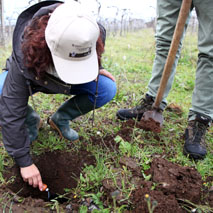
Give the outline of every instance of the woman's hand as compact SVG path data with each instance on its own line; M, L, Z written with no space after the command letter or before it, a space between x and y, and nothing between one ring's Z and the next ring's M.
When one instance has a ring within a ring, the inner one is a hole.
M34 188L39 187L40 191L42 191L43 187L42 179L40 173L38 169L35 165L35 164L30 165L32 166L24 167L20 168L20 172L22 177L24 181L29 183L30 186L31 184Z
M113 81L115 81L115 79L113 75L111 73L104 69L101 69L100 72L100 74L105 76L109 78ZM97 80L97 79L96 78L96 80Z

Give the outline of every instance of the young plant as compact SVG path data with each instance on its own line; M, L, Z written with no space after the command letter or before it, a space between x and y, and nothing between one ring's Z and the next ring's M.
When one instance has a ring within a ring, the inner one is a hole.
M135 145L125 141L118 135L115 139L116 143L119 143L119 149L122 155L127 155L128 157L133 156L135 155L138 149Z
M158 204L156 200L151 201L150 195L149 194L145 194L145 200L147 203L149 213L154 213L154 210Z

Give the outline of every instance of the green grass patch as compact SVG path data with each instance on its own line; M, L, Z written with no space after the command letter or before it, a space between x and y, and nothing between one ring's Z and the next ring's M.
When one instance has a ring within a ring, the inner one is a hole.
M188 111L191 105L191 98L194 86L197 56L198 52L196 35L188 33L183 43L183 47L172 88L167 99L168 104L173 103L179 105L182 109L184 113L180 116L173 112L165 111L164 115L165 119L162 131L157 137L156 134L135 128L130 141L126 141L119 136L115 136L114 140L119 146L119 150L115 152L93 145L89 138L99 136L115 135L121 128L122 122L116 120L116 113L120 108L129 107L134 107L144 95L147 90L147 86L151 75L153 62L155 55L155 47L154 32L150 29L146 29L141 31L129 34L124 37L111 37L107 38L105 52L103 58L103 66L115 76L117 84L117 94L113 100L95 112L95 117L94 128L91 124L92 112L71 123L71 127L78 131L84 140L79 142L75 147L77 150L80 146L84 146L96 156L97 162L96 166L89 166L85 168L81 175L78 187L74 190L77 196L87 196L87 193L91 195L99 207L104 212L109 212L107 209L103 210L103 203L101 203L102 192L100 190L103 179L107 177L113 179L116 186L116 176L121 174L116 172L112 169L112 165L117 166L120 158L125 156L132 157L136 157L141 168L141 173L145 175L144 171L148 169L152 158L156 156L162 156L170 161L177 163L183 166L195 167L204 179L208 176L213 176L213 130L211 127L206 138L208 149L208 153L205 159L196 163L182 154L184 141L182 137L187 124L187 117ZM69 148L64 140L59 140L57 135L51 131L45 122L44 127L39 134L38 140L32 146L32 153L36 154L40 154L45 151L66 150ZM54 113L57 109L68 97L64 95L50 95L39 93L34 96L34 100L36 104L37 110L43 120L46 121L47 117ZM5 166L11 163L3 147L0 147L0 181L3 182L1 174ZM4 68L5 59L10 55L11 45L6 48L0 50L0 67ZM124 194L124 199L128 199L131 188L127 189L127 183L123 183L121 190ZM130 171L125 168L122 168L124 175L131 175ZM86 207L82 207L80 212L87 212ZM2 144L2 137L0 132L0 143Z

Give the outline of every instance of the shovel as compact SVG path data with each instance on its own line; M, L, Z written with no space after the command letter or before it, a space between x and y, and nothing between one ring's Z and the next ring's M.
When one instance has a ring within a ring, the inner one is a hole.
M43 188L42 191L45 192L43 191L47 192L47 200L49 201L53 200L57 200L59 203L63 203L67 201L68 201L68 199L61 197L60 196L60 195L50 192L50 191L46 184L43 184Z
M160 83L157 94L156 98L152 106L152 110L148 111L144 113L140 123L142 128L146 130L159 133L161 130L163 122L163 118L162 111L159 107L162 100L163 95L172 69L180 41L181 38L183 33L185 24L191 7L192 0L183 0L182 3L177 22L175 30L173 36L172 41L167 58L164 68Z

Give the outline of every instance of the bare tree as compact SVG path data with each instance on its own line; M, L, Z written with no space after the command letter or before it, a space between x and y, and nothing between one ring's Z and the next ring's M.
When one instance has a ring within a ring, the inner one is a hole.
M109 30L111 31L110 32L112 31L112 35L115 36L116 36L117 32L119 28L118 23L118 17L120 9L116 6L108 6L108 8L115 8L116 10L114 18L110 25L112 26L110 28L113 28Z
M42 1L43 0L29 0L28 2L29 6L31 3L37 3L38 1L38 3Z
M4 0L0 0L0 12L1 26L0 33L1 31L1 37L0 35L1 42L0 40L1 44L2 45L4 46L5 44L4 29L5 29L4 22Z
M98 14L97 14L99 18L101 8L101 4L99 0L96 0L96 1L98 5Z
M123 34L125 35L128 30L127 27L128 29L127 25L129 25L129 21L128 23L126 22L130 20L129 14L130 16L130 9L125 9L125 8L120 11L122 11L121 14L121 21L120 32L120 36L124 35Z
M35 3L35 0L29 0L28 2L29 6L31 3Z

